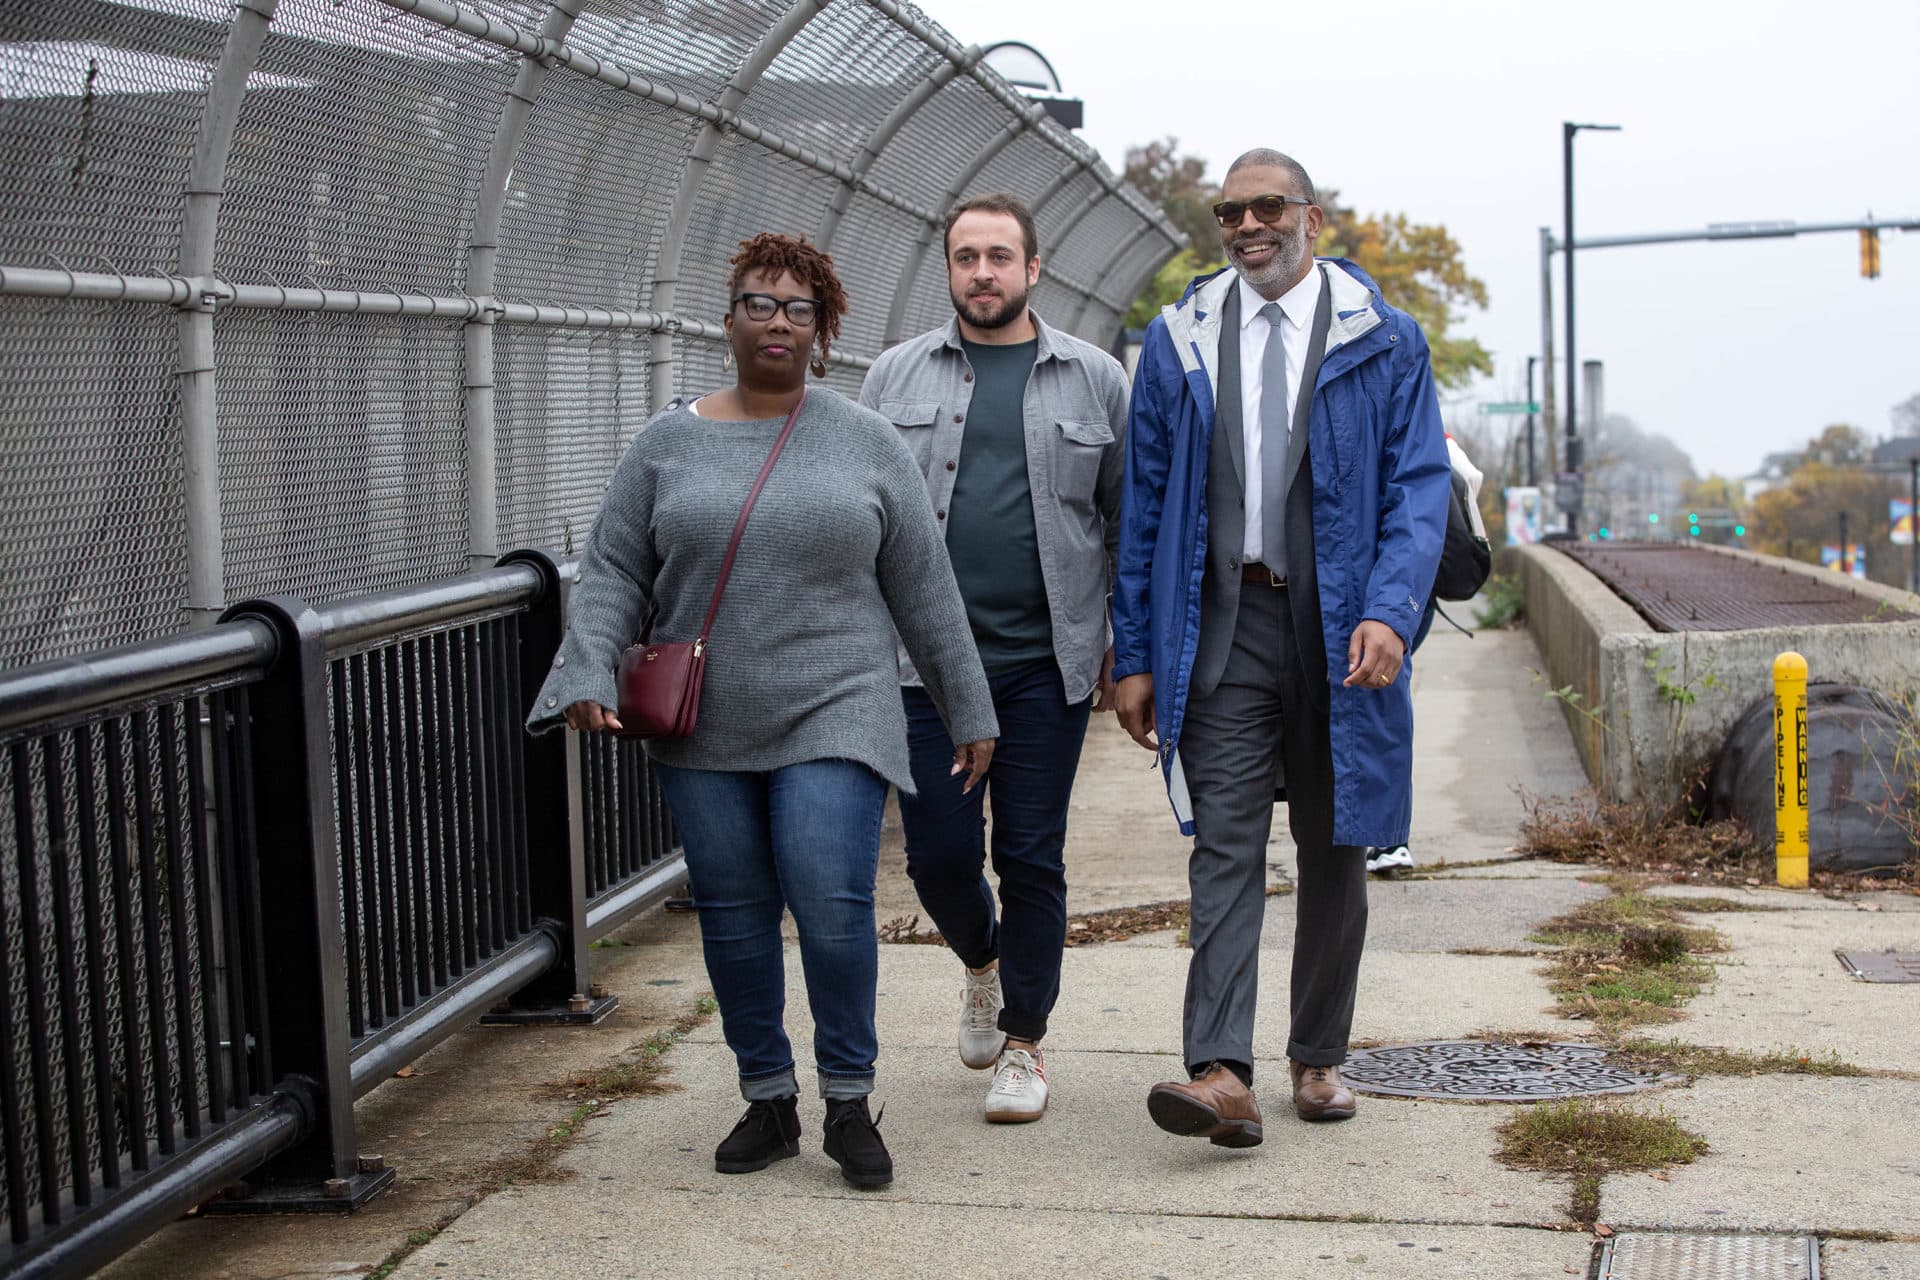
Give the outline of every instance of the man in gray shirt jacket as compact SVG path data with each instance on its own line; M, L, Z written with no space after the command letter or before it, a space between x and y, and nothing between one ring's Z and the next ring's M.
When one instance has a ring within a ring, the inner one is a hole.
M1018 196L991 193L963 202L947 217L944 246L955 320L883 353L866 378L860 401L892 420L921 466L993 696L1001 736L985 784L966 794L950 772L954 747L910 662L900 654L916 797L900 796L909 874L927 914L966 967L959 1030L959 1056L972 1069L995 1068L983 1113L989 1122L1036 1121L1045 1110L1049 1085L1040 1047L1057 996L1066 926L1065 831L1070 794L1091 710L1111 710L1109 599L1118 536L1128 392L1124 371L1108 353L1046 325L1027 305L1041 268L1034 221ZM992 860L1000 885L999 912L984 874L984 808L992 802Z

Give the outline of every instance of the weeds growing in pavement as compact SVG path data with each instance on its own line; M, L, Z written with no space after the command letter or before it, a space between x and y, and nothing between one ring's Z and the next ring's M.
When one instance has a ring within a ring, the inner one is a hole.
M1857 1077L1871 1075L1867 1070L1841 1060L1833 1050L1817 1053L1789 1046L1758 1053L1649 1039L1631 1039L1616 1046L1615 1054L1629 1064L1647 1070L1682 1072L1691 1075L1734 1075L1793 1074L1832 1077Z
M1524 816L1520 825L1521 844L1531 855L1555 861L1605 865L1646 872L1660 872L1685 878L1743 882L1772 876L1771 853L1756 849L1747 828L1732 819L1697 824L1643 801L1607 801L1591 794L1581 797L1550 799L1522 794Z
M634 1056L620 1059L597 1069L543 1086L542 1095L573 1100L586 1099L591 1106L617 1098L644 1096L676 1091L680 1086L662 1078L665 1069L664 1054L717 1013L717 1002L710 996L702 996L670 1025L634 1047Z
M1684 1129L1665 1112L1640 1112L1621 1104L1577 1098L1528 1106L1496 1129L1501 1144L1497 1157L1511 1168L1570 1174L1574 1186L1568 1212L1575 1221L1591 1225L1598 1217L1600 1178L1607 1173L1654 1170L1691 1162L1709 1149L1704 1139Z
M1686 902L1651 897L1633 888L1624 888L1609 897L1584 904L1543 924L1529 939L1556 948L1549 958L1548 981L1565 1018L1589 1021L1610 1034L1638 1025L1671 1021L1680 1016L1679 1008L1712 980L1713 969L1700 955L1726 949L1726 941L1716 930L1679 923Z

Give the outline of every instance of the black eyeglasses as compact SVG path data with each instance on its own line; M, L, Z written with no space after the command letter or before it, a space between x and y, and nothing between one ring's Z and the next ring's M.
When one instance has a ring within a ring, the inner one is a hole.
M1286 206L1290 204L1309 206L1315 203L1310 200L1278 194L1264 194L1247 201L1223 201L1212 206L1212 214L1222 226L1230 228L1240 225L1246 212L1250 207L1258 220L1265 223L1276 223L1283 217Z
M748 318L762 322L772 319L776 312L783 310L789 322L800 327L811 327L817 319L818 305L817 300L806 298L779 299L767 294L748 292L733 298L733 305L743 305Z

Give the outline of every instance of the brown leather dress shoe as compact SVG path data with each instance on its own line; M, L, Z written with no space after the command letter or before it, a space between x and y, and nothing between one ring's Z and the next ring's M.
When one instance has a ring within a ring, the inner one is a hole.
M1263 1136L1260 1111L1253 1092L1226 1066L1216 1065L1199 1078L1185 1082L1166 1082L1155 1085L1149 1092L1148 1109L1155 1123L1167 1132L1183 1136L1205 1136L1215 1145L1232 1148L1259 1146Z
M1300 1118L1311 1121L1341 1120L1350 1118L1355 1114L1357 1104L1355 1094L1342 1080L1338 1066L1310 1066L1290 1060L1294 1106Z

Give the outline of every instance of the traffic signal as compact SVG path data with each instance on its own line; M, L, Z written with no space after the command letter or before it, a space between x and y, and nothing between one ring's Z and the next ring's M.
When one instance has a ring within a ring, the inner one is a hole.
M1603 526L1598 531L1599 538L1603 540L1608 540L1611 536L1610 531L1608 527Z
M1863 278L1871 279L1878 278L1880 274L1880 246L1877 228L1864 228L1859 231L1860 239L1861 271Z
M1733 529L1733 533L1735 537L1744 537L1746 530L1744 524L1736 524Z
M1700 536L1700 528L1697 524L1690 527L1690 535L1696 538Z
M1656 525L1660 522L1660 516L1656 511L1648 514L1648 523Z

